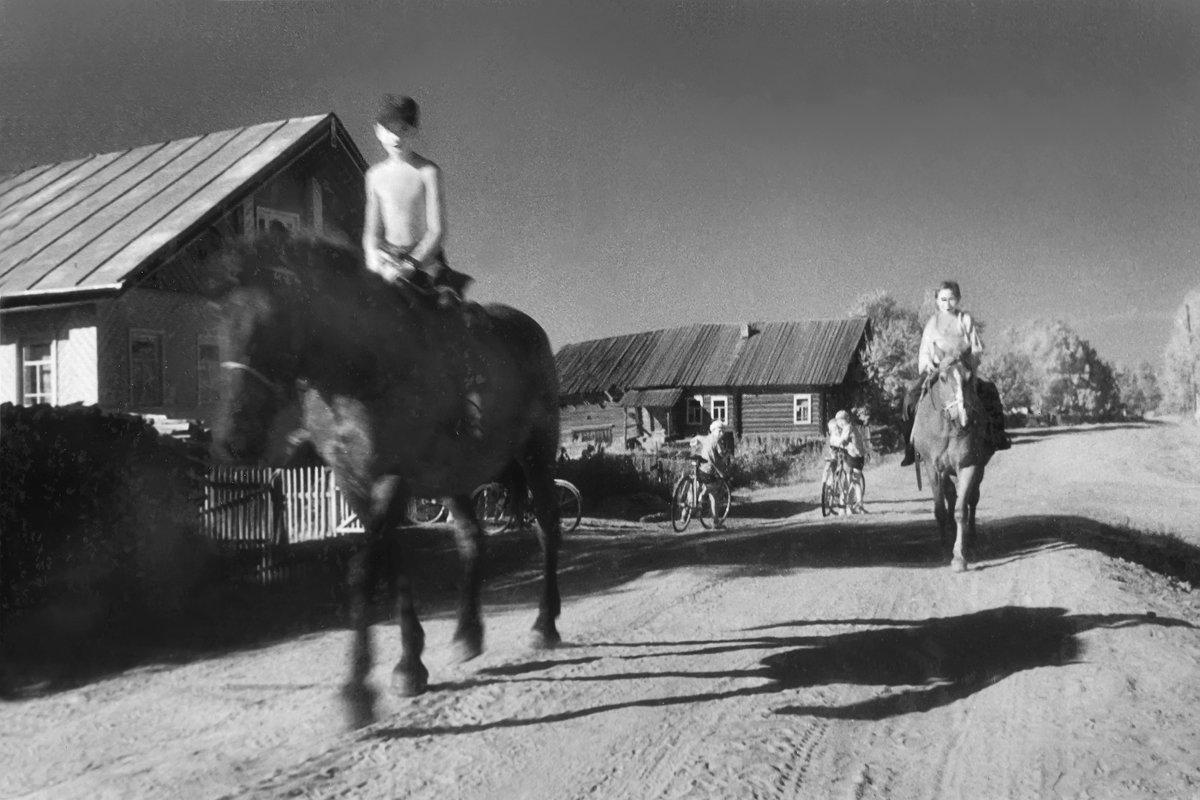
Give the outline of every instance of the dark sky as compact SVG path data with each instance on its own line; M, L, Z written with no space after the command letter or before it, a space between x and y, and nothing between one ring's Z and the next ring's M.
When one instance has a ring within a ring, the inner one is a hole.
M282 118L335 111L371 161L381 156L369 124L382 92L413 93L424 107L422 152L443 165L449 201L451 262L478 277L475 296L519 305L544 323L556 347L571 341L689 322L841 316L865 292L879 287L914 305L943 277L961 280L965 304L993 330L1036 317L1066 318L1110 361L1158 361L1183 292L1200 284L1200 5L1193 2L792 0L781 2L602 0L583 2L353 2L346 0L171 2L164 0L0 0L0 171Z

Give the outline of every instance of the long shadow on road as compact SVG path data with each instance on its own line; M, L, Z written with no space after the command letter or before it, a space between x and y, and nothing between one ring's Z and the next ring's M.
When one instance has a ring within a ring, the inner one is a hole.
M859 629L830 635L760 635L710 641L609 643L589 646L600 651L597 657L545 660L481 671L492 678L468 682L464 690L488 683L603 681L636 681L652 688L656 679L677 677L726 681L744 679L756 685L730 690L666 696L652 693L634 700L576 708L538 717L501 719L460 726L397 725L371 732L370 737L385 739L457 734L552 723L630 708L684 705L743 697L781 695L818 686L845 684L879 688L872 697L842 705L786 704L773 709L775 714L804 715L836 719L879 720L902 714L926 711L958 701L1026 669L1069 666L1082 660L1085 646L1078 635L1096 629L1140 626L1193 627L1180 620L1127 614L1074 615L1061 608L1007 606L958 616L917 620L868 619L795 621L747 631L784 630L821 625L848 625ZM551 672L556 666L606 660L613 664L656 657L671 658L671 669L612 670L595 675L555 677ZM704 667L715 653L770 651L751 669L716 671ZM679 670L679 658L695 659L697 670ZM652 653L624 652L651 649Z
M330 557L299 581L270 587L213 585L184 617L154 628L93 626L82 631L45 610L4 620L0 640L0 698L65 690L129 668L148 664L183 663L257 648L346 626L343 559ZM896 513L824 520L810 513L765 524L732 518L729 529L712 531L696 528L678 535L668 527L604 530L583 528L565 537L560 582L565 599L616 591L652 571L697 568L722 570L731 575L762 575L801 570L885 567L922 570L949 569L932 520ZM1174 577L1200 583L1200 548L1176 540L1157 542L1080 517L1047 515L1006 518L980 525L989 537L969 556L975 570L1001 569L1052 550L1068 547L1085 548L1135 561ZM517 531L488 539L484 614L499 607L528 607L532 618L541 589L539 545L531 532ZM450 530L433 528L402 532L423 619L452 616L457 603L458 560ZM375 620L389 619L381 602Z

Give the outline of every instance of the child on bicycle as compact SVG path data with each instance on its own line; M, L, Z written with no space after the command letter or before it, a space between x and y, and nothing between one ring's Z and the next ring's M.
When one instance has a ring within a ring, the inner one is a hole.
M827 427L828 433L826 455L826 464L823 483L828 484L832 483L838 449L845 451L847 464L853 473L861 475L865 461L865 446L861 427L853 419L845 409L838 411ZM861 500L855 512L864 511Z
M728 457L723 439L726 429L725 421L716 418L710 425L709 434L694 436L691 441L693 455L703 459L698 466L699 477L706 487L712 507L714 519L718 519L717 508L717 498L714 492L718 489L720 479L723 475L722 469ZM718 520L717 527L722 524Z

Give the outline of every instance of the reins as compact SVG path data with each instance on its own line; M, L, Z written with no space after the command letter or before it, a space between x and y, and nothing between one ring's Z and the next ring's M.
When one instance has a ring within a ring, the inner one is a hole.
M274 381L258 370L244 363L233 361L221 361L220 366L225 369L238 370L244 371L271 390L281 402L287 400L287 392L278 382Z

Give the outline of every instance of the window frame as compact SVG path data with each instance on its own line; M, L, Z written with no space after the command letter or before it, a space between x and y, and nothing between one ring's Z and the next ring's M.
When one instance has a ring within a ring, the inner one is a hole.
M301 226L301 215L295 212L285 211L267 206L255 205L255 232L260 235L269 233L271 222L278 221L290 232L297 232Z
M166 360L164 346L165 340L164 331L153 329L135 328L128 331L128 374L129 402L131 407L138 408L162 407L165 403L165 364ZM156 377L158 393L157 402L149 402L135 395L135 370L134 345L138 337L152 337L157 343L157 373Z
M713 421L720 420L728 426L730 423L729 417L730 397L727 395L714 395L710 397L709 408L710 416ZM718 413L718 406L721 408L720 413Z
M703 424L703 415L704 411L703 400L694 396L689 396L686 401L685 406L685 424L689 426Z
M814 403L814 395L811 393L797 393L793 395L793 425L812 425L812 415ZM802 406L806 412L802 420L800 411Z
M203 406L218 403L220 394L220 357L219 336L211 334L198 334L196 345L196 406ZM217 349L216 360L209 362L202 357L202 352L205 347L213 347ZM209 375L208 388L209 396L205 395L203 377ZM212 363L211 369L204 369L207 363Z
M18 371L20 404L27 407L41 402L53 405L57 404L58 387L57 372L57 340L53 337L32 337L19 340L18 356L19 360ZM27 380L26 369L31 366L45 366L49 368L49 387L47 391L30 393ZM46 359L29 361L26 356L26 348L45 344L49 344L49 353ZM36 399L30 402L31 397Z

